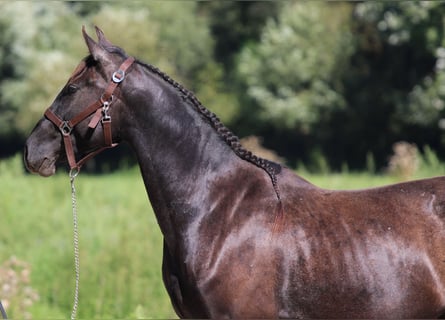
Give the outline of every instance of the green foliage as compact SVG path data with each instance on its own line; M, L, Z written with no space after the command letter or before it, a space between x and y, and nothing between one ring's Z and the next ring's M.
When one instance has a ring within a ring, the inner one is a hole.
M443 4L439 2L429 1L407 1L398 3L392 2L364 2L357 5L355 9L355 13L358 18L364 22L371 23L376 30L381 36L381 40L393 46L400 46L413 40L413 39L425 41L426 46L424 49L434 52L437 46L441 41L440 32L442 31L437 29L435 25L440 17L443 10Z
M196 2L183 2L178 10L178 2L164 1L151 1L149 2L134 2L117 4L113 3L103 5L100 11L92 17L92 22L102 27L110 40L123 48L129 53L157 66L178 80L190 86L198 86L198 84L189 80L195 79L195 74L208 63L212 61L211 55L213 47L206 21L203 17L196 16Z
M292 129L297 127L305 131L310 131L326 112L344 107L345 102L342 96L342 88L338 83L352 49L352 36L347 26L350 14L350 4L336 3L328 5L318 2L291 2L286 4L277 21L271 20L266 25L259 45L246 47L241 54L238 67L240 75L246 82L248 89L247 94L259 104L261 118L273 121L276 126Z
M419 173L422 175L433 175L436 173L442 175L444 174L445 170L445 164L440 161L438 156L437 153L432 150L429 146L425 146L422 151L423 151L421 155Z
M329 164L326 158L319 149L314 149L311 153L309 159L309 164L308 168L309 168L311 172L316 172L322 174L327 174L331 172L331 170L329 166Z
M177 80L198 93L204 103L217 112L221 110L222 120L231 121L237 107L236 100L231 93L227 92L222 84L222 67L213 60L213 43L206 18L197 15L197 2L176 2L164 1L136 2L102 3L91 6L82 3L22 2L0 2L0 9L0 119L0 136L12 135L17 132L21 137L25 137L61 88L76 65L87 53L80 31L82 24L90 25L95 24L101 27L111 41L124 48L128 53L157 66Z
M372 174L372 173L376 173L376 166L374 157L372 153L370 152L368 152L366 156L366 171Z
M429 144L443 156L445 105L443 68L445 64L443 15L445 8L442 3L419 1L398 2L372 1L353 3L332 3L308 1L286 3L277 20L269 21L258 44L247 44L240 56L238 68L241 82L245 84L247 96L251 99L244 121L249 117L254 117L259 125L273 128L273 132L280 132L280 136L269 138L269 145L282 145L307 161L313 150L319 148L333 167L338 168L345 162L353 168L366 166L366 153L373 153L376 169L384 166L393 143L400 140L408 140L420 145ZM289 137L286 143L280 142L282 136ZM277 149L279 153L285 154L284 150ZM302 141L308 141L302 149ZM264 134L271 134L269 128Z
M437 122L443 115L445 92L444 88L445 82L444 72L445 68L445 45L443 19L445 8L441 2L425 1L408 1L399 3L383 2L368 2L357 5L355 12L362 24L372 24L372 32L377 39L373 49L369 48L367 50L384 50L384 46L388 46L387 53L391 55L391 51L399 55L409 51L412 56L411 61L412 65L406 64L400 66L409 77L405 91L406 95L390 93L396 109L396 117L406 124L425 126L437 126ZM396 89L388 86L389 91ZM403 57L401 62L406 62Z
M182 2L178 11L178 3L173 1L150 1L148 2L135 2L104 5L101 9L92 19L93 23L104 27L110 40L122 47L129 53L158 67L196 93L200 100L213 111L217 113L223 121L230 122L236 114L238 106L235 97L225 89L222 80L223 76L222 67L213 60L213 43L206 18L197 14L198 9L196 1ZM125 30L126 37L121 37L122 30ZM134 41L143 37L144 41Z
M42 110L49 105L55 94L67 80L67 76L72 70L85 50L79 46L79 42L71 41L74 29L73 27L82 24L70 12L63 3L37 2L30 3L24 2L0 2L0 25L1 31L0 46L3 50L0 61L0 70L9 70L3 72L3 76L0 80L0 134L6 135L12 132L18 132L25 135L42 115ZM64 32L54 32L54 30L64 30Z
M420 145L430 145L442 159L445 155L445 33L444 24L445 6L439 1L405 1L325 2L321 1L265 2L246 2L224 1L208 2L155 0L122 2L82 2L0 1L0 156L12 149L19 150L25 138L62 86L77 63L87 52L79 30L84 23L93 34L92 24L98 24L110 39L129 53L158 67L196 93L199 99L237 133L262 136L267 147L274 148L291 163L308 160L318 149L325 157L330 169L338 169L344 165L351 169L367 167L367 153L372 153L376 170L385 166L393 142L404 140Z
M203 1L199 3L202 13L207 15L211 31L215 41L214 52L215 59L223 64L230 78L234 65L234 58L245 45L252 42L257 42L260 38L263 27L266 21L270 18L275 19L282 7L281 1Z

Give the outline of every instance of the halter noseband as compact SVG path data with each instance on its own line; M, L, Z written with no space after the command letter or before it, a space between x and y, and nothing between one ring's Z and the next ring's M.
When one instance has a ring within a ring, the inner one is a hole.
M71 170L79 171L82 165L88 160L104 150L110 148L114 147L119 143L113 143L112 139L111 122L111 118L108 112L110 106L113 101L113 94L118 85L124 80L127 69L132 65L135 60L133 57L128 57L121 65L117 71L113 73L112 78L104 92L98 100L69 120L63 120L48 108L44 114L46 118L59 128L63 138L67 159ZM88 128L95 129L100 121L102 121L104 134L105 146L89 153L77 162L76 159L71 138L71 134L74 127L94 113L94 115L88 124Z

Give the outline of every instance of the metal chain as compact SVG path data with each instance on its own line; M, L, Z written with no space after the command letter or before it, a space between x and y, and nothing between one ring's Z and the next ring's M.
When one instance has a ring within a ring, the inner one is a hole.
M76 191L74 181L77 176L79 172L77 169L72 169L69 174L70 178L71 188L72 203L73 221L73 237L74 251L75 273L75 285L74 300L73 307L71 315L71 320L76 320L79 298L79 286L80 272L79 251L79 247L78 224L77 208L76 195Z
M0 312L2 316L2 319L8 319L7 314L3 306L1 300L0 302Z

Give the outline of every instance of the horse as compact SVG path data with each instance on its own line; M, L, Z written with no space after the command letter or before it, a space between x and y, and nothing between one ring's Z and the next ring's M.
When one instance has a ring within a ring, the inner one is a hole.
M77 172L85 161L104 149L125 141L135 152L147 193L163 235L162 278L178 317L185 318L432 318L445 316L445 177L439 177L407 182L376 188L346 191L322 189L303 179L287 167L259 158L242 146L236 136L186 88L157 68L127 55L123 49L112 44L96 26L97 41L90 37L83 27L81 32L90 53L80 63L26 141L24 159L28 171L45 176L54 174L59 163L67 160L72 171Z

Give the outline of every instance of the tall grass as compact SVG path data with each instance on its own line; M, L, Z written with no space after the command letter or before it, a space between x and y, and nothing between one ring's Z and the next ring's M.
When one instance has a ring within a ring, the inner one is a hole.
M162 283L161 269L162 247L162 238L138 171L134 170L123 173L100 176L79 175L77 180L80 245L80 263L81 269L79 318L171 318L175 316ZM22 171L21 160L0 161L0 265L13 255L31 265L31 285L41 298L30 307L33 318L67 318L70 314L73 299L74 279L71 201L69 179L64 173L46 179L35 176L25 175ZM24 318L22 311L11 307L10 318Z
M147 197L138 169L133 169L112 174L97 176L81 174L76 180L79 220L80 244L80 263L81 269L79 318L176 318L162 283L161 269L162 249L162 237ZM14 256L21 261L25 261L31 270L31 287L39 294L39 300L26 309L15 307L20 302L12 300L8 310L11 318L24 318L29 311L34 318L67 318L70 314L73 300L74 282L71 199L69 180L64 172L47 179L23 173L21 156L6 160L0 160L0 266ZM300 174L318 186L333 189L350 189L370 187L399 182L399 178L394 176L347 172L337 173L311 173L302 169ZM415 178L420 178L443 174L444 166L431 150L426 150Z

